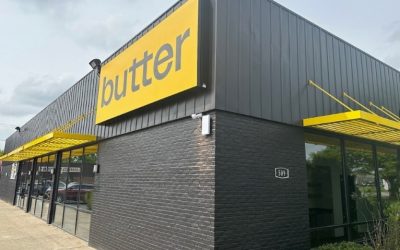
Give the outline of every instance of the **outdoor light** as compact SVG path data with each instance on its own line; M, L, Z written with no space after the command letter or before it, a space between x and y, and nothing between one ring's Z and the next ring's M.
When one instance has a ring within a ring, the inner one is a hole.
M101 65L101 60L99 59L94 59L89 62L90 66L94 69L99 69Z
M211 133L211 116L209 115L204 115L206 116L202 116L202 135L210 135Z
M203 114L202 116L202 113L197 113L199 114L192 114L191 117L193 119L198 119L202 118Z
M99 173L99 165L97 164L93 166L93 173Z
M210 135L211 133L211 116L209 115L204 115L201 113L197 113L199 114L192 114L191 117L193 120L200 119L201 119L202 123L202 135Z

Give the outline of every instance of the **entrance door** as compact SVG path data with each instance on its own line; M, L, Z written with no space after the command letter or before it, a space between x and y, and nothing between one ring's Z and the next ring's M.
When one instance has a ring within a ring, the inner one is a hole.
M30 212L41 219L46 220L49 212L50 199L50 195L52 188L52 170L54 169L55 155L50 155L52 156L48 156L42 157L37 159L37 165L36 174L33 183L33 191L31 197L31 208Z
M20 171L19 172L17 188L16 195L16 206L17 206L22 209L26 210L28 202L28 198L30 186L31 176L33 164L33 160L29 160L31 161L26 161L20 162L19 167Z
M62 153L62 159L60 169L59 179L55 205L55 214L53 224L75 235L84 240L88 241L91 219L93 196L95 185L95 175L93 172L93 167L97 161L97 145L94 145L83 148L65 152Z

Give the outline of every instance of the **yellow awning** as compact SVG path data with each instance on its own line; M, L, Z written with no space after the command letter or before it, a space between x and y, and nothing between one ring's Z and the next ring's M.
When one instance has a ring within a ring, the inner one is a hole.
M43 155L69 148L90 142L96 141L96 136L76 134L71 134L60 132L52 132L36 139L23 145L9 153L1 157L0 158L1 161L20 161L37 157Z
M341 113L311 118L303 119L303 127L311 127L347 135L393 144L400 145L400 123L377 115L358 110L354 111Z

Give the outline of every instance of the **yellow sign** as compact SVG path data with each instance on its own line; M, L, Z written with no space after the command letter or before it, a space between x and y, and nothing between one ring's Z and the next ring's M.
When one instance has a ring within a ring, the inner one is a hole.
M99 84L99 89L97 105L96 124L100 123L184 91L198 86L198 58L199 0L189 0L181 6L142 37L109 62L102 66Z

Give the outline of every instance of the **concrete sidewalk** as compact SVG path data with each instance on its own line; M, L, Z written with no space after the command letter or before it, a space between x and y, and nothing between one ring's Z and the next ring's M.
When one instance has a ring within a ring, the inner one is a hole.
M0 200L0 249L9 250L25 250L30 249L34 250L61 249L80 249L78 250L94 249L87 246L87 242L81 240L51 225L46 224L44 221L30 214L26 213L20 209L12 206Z

